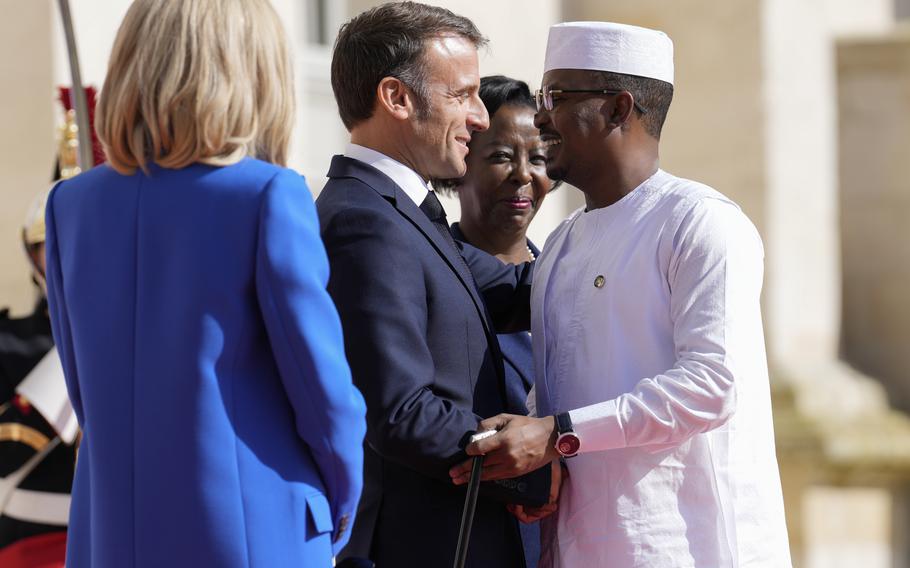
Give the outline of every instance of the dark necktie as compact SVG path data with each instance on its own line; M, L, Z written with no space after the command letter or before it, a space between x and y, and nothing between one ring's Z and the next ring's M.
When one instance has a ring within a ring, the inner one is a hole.
M445 241L450 244L458 254L459 258L461 258L460 252L450 231L445 212L442 205L433 191L428 191L427 195L419 207L426 215L440 233Z
M427 195L419 207L442 235L443 239L451 245L464 271L468 275L476 293L481 293L472 272L461 253L451 233L446 217L445 212L434 191L428 191ZM502 354L494 331L488 337L496 359L500 361L499 379L498 386L504 405L508 402L503 374L504 372L501 368ZM482 311L480 316L485 319L485 329L492 329L491 324L492 319L484 302L479 306Z
M454 249L455 254L460 262L461 267L471 276L471 280L473 283L473 275L451 233L443 206L438 199L434 191L428 191L427 195L419 207L426 215L440 233L445 241Z

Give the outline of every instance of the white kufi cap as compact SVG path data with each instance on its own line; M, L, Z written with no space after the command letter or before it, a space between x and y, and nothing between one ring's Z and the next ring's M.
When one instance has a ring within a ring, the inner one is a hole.
M673 41L663 32L635 26L606 22L567 22L550 26L544 72L554 69L575 69L603 71L651 78L674 84Z

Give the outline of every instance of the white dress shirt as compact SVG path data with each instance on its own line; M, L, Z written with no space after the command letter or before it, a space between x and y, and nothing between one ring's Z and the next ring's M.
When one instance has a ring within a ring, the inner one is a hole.
M763 274L763 248L757 231L735 204L711 188L660 171L612 206L586 212L576 211L552 233L537 264L532 294L532 325L536 378L537 412L540 417L568 410L581 441L581 454L566 461L570 474L560 497L553 565L561 567L660 568L787 567L791 566L771 417L770 392L759 301Z
M375 150L349 142L343 154L347 157L361 161L377 169L392 179L408 196L419 207L427 195L427 192L432 190L429 184L411 168Z

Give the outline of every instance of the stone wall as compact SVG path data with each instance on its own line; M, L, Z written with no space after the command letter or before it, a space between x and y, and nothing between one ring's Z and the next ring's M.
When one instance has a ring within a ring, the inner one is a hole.
M55 147L54 92L52 53L50 35L52 31L51 2L17 2L16 17L3 16L0 20L0 70L3 88L0 92L0 122L3 126L0 138L0 307L10 306L20 314L31 308L36 298L29 279L30 269L23 250L20 231L29 205L38 193L49 189L54 163Z

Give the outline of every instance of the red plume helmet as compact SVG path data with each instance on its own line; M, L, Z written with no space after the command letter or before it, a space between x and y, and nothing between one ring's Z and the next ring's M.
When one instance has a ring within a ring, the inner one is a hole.
M92 149L94 165L100 165L106 161L103 149L97 137L94 127L94 120L97 95L96 88L89 86L85 88L89 119L89 123L91 126L91 131ZM59 91L60 99L65 111L71 110L73 106L70 87L60 86Z

